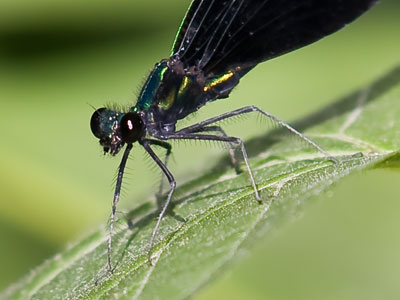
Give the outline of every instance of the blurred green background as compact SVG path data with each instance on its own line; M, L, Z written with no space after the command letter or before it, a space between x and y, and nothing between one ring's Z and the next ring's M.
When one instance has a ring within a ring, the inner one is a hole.
M155 62L168 56L176 30L189 4L189 0L105 1L50 0L22 1L1 0L0 5L0 243L0 290L67 245L107 220L110 210L114 178L120 158L103 157L97 141L90 132L89 122L93 109L107 103L134 103L139 89ZM196 299L400 299L400 257L398 185L400 174L393 170L376 170L354 176L337 186L295 223L256 245L253 255L248 255L229 272L200 292ZM192 118L191 122L249 104L255 104L288 121L300 118L369 83L400 63L400 3L396 0L384 0L367 14L340 32L313 45L261 65L245 77L230 98L207 106ZM120 210L134 207L153 195L159 180L159 172L143 158L144 152L137 146L128 164L130 174L125 182L126 192L119 206ZM178 184L202 172L206 164L211 165L224 151L204 146L176 144L171 169L176 175ZM245 139L262 133L260 127L239 122L229 127L228 131Z

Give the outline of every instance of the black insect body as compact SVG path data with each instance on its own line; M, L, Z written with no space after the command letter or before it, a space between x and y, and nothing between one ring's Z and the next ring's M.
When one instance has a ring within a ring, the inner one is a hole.
M118 112L111 109L101 108L95 111L91 119L91 130L98 139L105 152L115 156L125 145L125 150L120 164L113 203L108 244L108 267L111 271L111 254L112 236L116 207L120 197L120 192L125 166L133 143L138 142L154 160L166 176L170 184L170 191L162 207L150 240L150 248L152 248L161 221L170 203L176 184L173 176L166 166L171 147L167 140L205 140L222 142L240 147L256 198L261 200L256 185L242 140L236 137L227 136L223 130L214 123L242 114L257 112L286 128L329 157L328 153L312 141L281 120L254 106L247 106L215 117L176 131L177 121L196 111L208 102L227 97L243 76L259 63L312 43L338 30L358 17L375 4L375 0L194 0L191 5L181 25L174 43L170 58L162 60L157 64L145 82L136 104L125 112ZM151 150L154 145L164 147L167 152L165 163Z

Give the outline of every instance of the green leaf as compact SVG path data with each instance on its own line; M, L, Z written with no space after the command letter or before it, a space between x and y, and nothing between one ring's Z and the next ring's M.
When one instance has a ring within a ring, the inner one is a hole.
M180 186L176 192L173 206L162 222L156 245L152 251L152 266L148 262L147 256L150 236L155 224L156 209L153 199L128 213L129 227L124 217L116 224L112 259L116 267L114 274L106 274L106 229L99 230L40 266L0 295L4 299L184 299L209 281L237 256L239 250L245 248L262 236L294 220L307 206L315 194L323 192L333 184L352 173L374 167L389 167L398 168L400 159L400 100L400 68L396 68L378 81L293 124L340 160L335 164L327 160L318 153L288 139L281 139L283 130L277 129L264 136L248 141L246 145L263 202L259 204L256 200L246 172L236 175L225 158L208 173L193 181Z

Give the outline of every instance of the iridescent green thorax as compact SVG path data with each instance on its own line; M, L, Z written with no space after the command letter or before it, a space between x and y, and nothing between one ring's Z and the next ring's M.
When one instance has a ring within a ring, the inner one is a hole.
M190 101L190 96L192 96L187 93L196 85L194 77L187 75L181 76L173 76L175 77L171 85L163 87L162 91L160 90L161 93L159 95L161 96L157 105L160 110L165 112L168 111L177 105L181 105L185 103L185 101Z
M154 69L151 73L142 89L135 107L139 110L147 113L150 111L158 121L170 122L166 119L174 118L176 122L179 117L180 111L184 110L190 112L192 107L195 107L196 99L204 93L202 88L205 81L202 73L194 70L186 70L183 65L171 58L169 60L165 60L156 65Z
M220 75L213 75L206 77L204 73L198 68L194 67L186 68L183 63L173 57L162 61L156 65L146 81L142 89L136 104L131 110L134 109L141 112L148 127L147 130L153 131L151 127L155 127L155 131L171 130L177 121L196 111L208 102L220 98L226 98L238 82L240 77L236 69L229 70Z
M158 89L160 85L163 80L165 74L168 69L167 61L163 61L158 63L153 70L147 79L142 89L137 102L136 105L137 108L142 111L148 110L154 103Z

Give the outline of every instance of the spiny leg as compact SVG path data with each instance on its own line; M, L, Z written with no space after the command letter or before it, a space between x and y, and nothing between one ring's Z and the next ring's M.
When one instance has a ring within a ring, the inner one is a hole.
M255 194L257 201L261 201L258 190L257 189L252 170L251 170L246 150L245 149L243 141L239 138L226 136L219 136L200 134L179 134L177 133L166 136L158 137L160 138L169 140L172 139L180 140L178 139L195 140L202 140L217 141L240 145L242 153L251 181Z
M111 272L113 271L111 263L111 259L112 239L113 229L115 220L116 208L119 201L122 182L124 171L129 154L132 148L132 144L127 144L126 148L123 155L119 168L117 180L114 195L112 208L112 212L110 220L109 235L108 239L107 258L108 271Z
M224 130L219 126L206 126L208 127L201 128L195 131L186 132L182 132L181 129L178 133L182 134L185 133L185 134L190 133L212 132L217 132L221 133L222 136L228 137L228 136ZM230 153L231 162L234 167L237 174L241 173L240 167L236 158L235 154L235 150L232 143L229 143L229 155Z
M326 156L330 160L337 164L337 159L317 144L301 133L288 124L267 112L262 110L255 106L248 106L226 113L220 115L182 129L176 133L180 133L195 132L207 126L226 119L240 115L253 112L257 112L268 118L274 122L280 125L296 135L315 148Z
M176 183L174 178L170 171L169 171L165 165L158 157L154 152L150 146L156 140L143 139L140 143L165 174L169 182L170 186L170 190L168 194L167 199L164 204L159 214L155 227L154 227L150 241L149 260L150 261L151 250L153 249L155 239L157 235L160 224L166 212L171 201L172 195L176 187Z
M166 149L166 153L164 161L164 165L167 166L170 154L172 153L172 146L168 143L164 141L150 139L146 140L148 141L150 145L154 145L159 146L165 149ZM159 189L156 195L157 203L160 210L162 206L161 200L162 198L163 184L163 178L161 178Z

